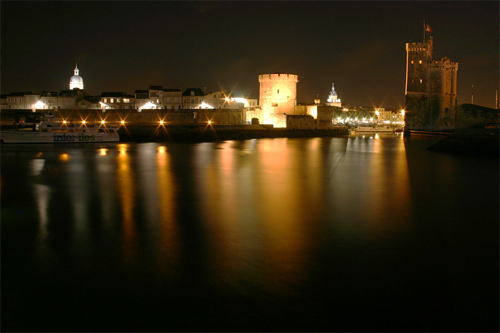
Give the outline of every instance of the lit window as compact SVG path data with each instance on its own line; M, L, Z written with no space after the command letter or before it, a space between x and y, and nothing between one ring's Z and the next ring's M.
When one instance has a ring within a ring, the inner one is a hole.
M117 103L120 103L121 101L121 99L117 99Z
M102 100L104 101L102 102L107 103L107 99L106 98Z
M114 99L112 97L110 100L110 103L114 103Z
M422 64L422 60L419 60L419 64Z
M411 64L414 64L414 61L412 59Z
M423 80L421 78L420 81L421 85L423 82Z
M131 101L128 99L124 99L123 101L124 103L128 103Z

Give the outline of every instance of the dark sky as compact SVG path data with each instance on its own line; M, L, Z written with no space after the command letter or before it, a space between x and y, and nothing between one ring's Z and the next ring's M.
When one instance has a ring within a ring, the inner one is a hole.
M55 90L67 89L76 61L88 93L98 95L104 91L121 91L132 93L138 89L146 89L151 85L161 85L165 88L207 87L207 91L216 91L222 87L239 95L259 94L258 74L279 72L297 74L299 78L297 89L298 102L312 102L317 93L324 102L333 82L341 100L350 106L378 106L397 109L404 105L406 51L405 42L422 42L424 20L432 27L434 36L434 59L438 60L445 56L458 63L458 103L471 103L471 85L474 85L474 103L495 108L495 92L499 86L499 1L442 1L343 2L339 1L269 2L172 2L168 1L146 2L117 1L113 2L9 2L1 1L1 92Z

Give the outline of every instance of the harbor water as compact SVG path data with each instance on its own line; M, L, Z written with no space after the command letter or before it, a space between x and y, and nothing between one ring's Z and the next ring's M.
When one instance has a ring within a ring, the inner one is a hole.
M499 157L454 155L432 152L424 149L441 139L433 137L404 138L399 134L371 134L336 138L282 138L196 143L38 144L1 145L1 281L2 331L397 331L499 331Z

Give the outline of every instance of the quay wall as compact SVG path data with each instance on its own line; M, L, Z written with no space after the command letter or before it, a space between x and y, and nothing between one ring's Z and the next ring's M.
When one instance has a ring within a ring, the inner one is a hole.
M271 125L261 124L246 124L244 120L245 112L241 110L183 110L179 111L167 110L145 110L141 112L134 110L107 110L103 112L99 110L62 110L55 112L55 116L60 117L68 121L79 122L83 120L98 123L105 119L106 125L117 126L121 142L146 142L181 141L196 142L226 140L240 140L257 138L302 137L325 137L348 136L348 131L346 126L323 128L317 128L315 119L310 116L301 116L313 119L306 121L310 125L302 126L299 119L296 128L275 128ZM34 113L30 110L1 110L0 117L3 129L12 128L18 125L27 126L31 123L39 120L45 113L40 111ZM211 120L210 125L207 120ZM161 119L164 123L160 124Z
M208 109L170 110L166 109L144 109L140 111L137 109L108 109L104 111L98 110L68 109L62 109L57 111L49 110L37 110L35 113L30 110L23 110L3 109L0 114L2 121L2 125L7 125L22 121L30 122L30 119L43 116L46 112L51 111L56 117L60 117L68 121L77 122L84 120L88 122L100 122L103 120L110 124L120 124L123 120L125 123L142 124L158 124L162 119L165 123L174 124L186 124L207 123L209 119L213 123L229 125L235 125L244 124L246 120L244 110Z

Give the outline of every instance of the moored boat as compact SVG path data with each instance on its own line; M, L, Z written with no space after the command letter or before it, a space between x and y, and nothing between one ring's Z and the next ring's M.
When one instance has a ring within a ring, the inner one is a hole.
M394 128L390 127L392 126L384 125L376 125L372 126L357 126L352 129L355 131L357 132L355 133L362 132L381 132L390 133L394 132Z
M46 114L43 119L39 124L34 124L32 128L26 128L15 130L4 130L0 132L1 143L81 143L104 142L118 142L120 139L115 127L105 126L102 124L87 124L83 122L81 124L67 123L60 119L55 117L51 114Z

